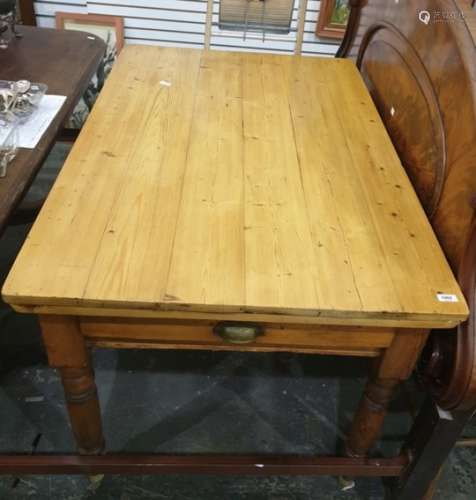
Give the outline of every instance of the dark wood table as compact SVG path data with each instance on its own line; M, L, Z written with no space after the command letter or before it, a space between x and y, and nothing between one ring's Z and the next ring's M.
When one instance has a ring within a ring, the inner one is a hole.
M54 144L65 121L70 115L97 68L105 50L105 43L99 38L82 32L45 29L24 26L19 28L24 38L12 40L8 48L0 51L0 79L9 80L26 79L47 84L49 94L67 95L67 99L35 149L21 149L9 168L5 178L0 179L0 236L8 222L10 217L22 199Z

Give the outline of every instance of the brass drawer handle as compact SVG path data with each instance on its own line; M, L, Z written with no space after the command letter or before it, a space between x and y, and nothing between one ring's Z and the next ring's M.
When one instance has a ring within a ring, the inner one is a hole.
M264 334L262 327L260 325L229 322L220 322L213 329L214 333L220 336L225 342L233 344L242 344L251 343L255 341L257 337Z

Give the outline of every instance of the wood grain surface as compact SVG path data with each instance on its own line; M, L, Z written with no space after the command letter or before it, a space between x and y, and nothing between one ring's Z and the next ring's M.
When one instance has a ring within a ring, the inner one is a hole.
M472 0L455 0L457 5L460 9L463 14L464 19L473 39L476 44L476 11L472 5Z
M428 325L436 327L456 325L467 316L468 308L356 67L351 61L131 46L124 50L24 246L3 289L4 299L15 307L49 306L51 312L86 311L89 316L104 308L113 309L118 317L130 311L166 311L183 319L188 313L239 314L265 313L277 323L304 316L312 323L385 325L400 319L408 326ZM437 292L457 295L458 302L447 303L437 300Z
M105 43L97 37L89 38L87 33L54 30L20 26L19 30L24 36L20 39L13 39L6 50L0 50L0 79L9 80L27 79L31 81L48 84L48 93L67 96L66 101L36 147L32 149L20 149L18 155L9 167L6 178L0 179L0 235L8 222L9 218L27 191L37 172L53 146L57 135L93 76L105 50Z
M152 319L121 318L117 319L90 317L81 317L79 323L81 332L90 345L142 348L176 349L239 350L259 352L270 351L298 352L358 356L380 356L384 349L391 345L396 332L389 328L367 328L347 326L329 326L287 325L272 323L268 324L259 322L262 333L251 342L240 344L224 341L215 331L216 321L182 321L182 322Z

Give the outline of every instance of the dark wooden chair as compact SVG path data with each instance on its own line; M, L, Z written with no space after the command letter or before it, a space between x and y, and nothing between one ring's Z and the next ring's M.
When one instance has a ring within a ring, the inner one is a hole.
M476 408L476 192L476 51L474 42L454 0L417 0L410 2L398 2L382 0L353 1L349 26L337 56L354 58L395 146L470 306L471 316L457 331L435 332L430 338L422 357L420 378L429 395L416 420L405 446L413 460L394 489L395 498L415 499L422 498ZM427 24L420 18L420 11L427 11L431 15Z
M20 17L22 24L32 26L36 26L36 17L34 9L33 0L18 0L18 4L20 12Z

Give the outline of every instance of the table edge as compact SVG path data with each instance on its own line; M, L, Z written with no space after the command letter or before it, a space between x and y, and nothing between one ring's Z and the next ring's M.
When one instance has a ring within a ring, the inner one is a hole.
M58 304L28 300L24 300L3 294L3 298L16 312L29 314L79 316L149 318L183 320L207 320L305 324L316 325L336 325L386 327L446 329L456 327L468 318L469 312L465 303L466 313L456 312L452 314L424 313L409 313L382 311L369 312L364 311L314 310L307 309L275 310L271 308L242 306L244 307L231 307L216 305L197 307L158 304L154 307L137 304L110 304L71 300Z

